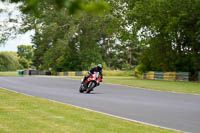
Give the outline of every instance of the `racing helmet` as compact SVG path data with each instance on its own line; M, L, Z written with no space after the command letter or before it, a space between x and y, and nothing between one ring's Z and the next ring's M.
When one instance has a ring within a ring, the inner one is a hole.
M97 66L98 69L102 70L102 66L103 65L99 64Z

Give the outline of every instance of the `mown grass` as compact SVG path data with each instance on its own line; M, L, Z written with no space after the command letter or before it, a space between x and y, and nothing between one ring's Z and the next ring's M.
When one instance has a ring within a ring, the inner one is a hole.
M171 81L164 81L150 80L146 80L138 79L134 77L122 77L104 76L103 83L109 83L121 85L126 85L135 87L151 89L165 91L175 92L182 93L200 94L200 82L189 82ZM81 79L81 77L80 77L70 77L68 78Z
M131 77L123 78L105 77L104 82L107 83L111 83L115 84L126 85L136 87L152 89L164 91L176 92L183 93L200 94L200 83L196 82L189 82L171 81L162 81L150 80L146 80L136 79Z
M132 71L124 71L116 70L114 71L104 70L103 73L104 76L134 76L134 72Z
M10 92L6 90L0 89L0 132L3 133L171 133L177 131L168 130L141 124L128 121L116 118L101 114L81 109L71 106L54 102L44 99L27 96L18 93Z
M16 71L12 72L0 72L0 76L18 76L18 72Z

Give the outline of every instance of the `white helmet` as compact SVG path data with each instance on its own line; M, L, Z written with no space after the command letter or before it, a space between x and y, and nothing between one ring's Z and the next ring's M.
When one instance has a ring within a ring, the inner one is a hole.
M97 65L98 68L102 69L102 65L100 64Z

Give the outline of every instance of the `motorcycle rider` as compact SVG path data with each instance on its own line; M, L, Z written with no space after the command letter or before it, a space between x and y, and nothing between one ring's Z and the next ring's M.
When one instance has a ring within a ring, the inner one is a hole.
M103 65L99 64L98 65L92 68L88 71L88 75L84 77L83 83L85 83L86 80L93 74L95 73L93 72L99 72L99 73L101 77L101 83L103 78L102 70L102 66Z

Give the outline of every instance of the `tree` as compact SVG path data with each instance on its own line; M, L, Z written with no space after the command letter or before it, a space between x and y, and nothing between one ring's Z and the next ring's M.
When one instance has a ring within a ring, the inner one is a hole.
M112 27L114 27L112 31L113 32L114 32L111 37L104 41L104 50L103 48L104 54L103 53L104 61L105 59L107 65L113 69L132 69L134 65L138 65L138 59L140 50L138 45L137 34L137 30L134 26L134 24L131 17L129 17L129 15L132 9L130 4L133 4L130 2L134 2L135 1L117 0L109 0L109 4L111 5L111 14L115 20L116 21L112 21Z
M22 30L24 32L33 28L36 32L33 38L34 48L34 55L33 62L35 66L39 69L58 71L71 70L84 70L89 68L92 63L96 64L102 62L101 47L99 41L106 36L111 33L109 26L111 23L113 18L109 15L103 16L99 16L87 14L83 14L78 17L69 13L67 9L63 9L58 12L55 5L50 4L45 2L39 5L41 10L40 9L41 14L40 16L36 16L32 14L28 13L24 18L24 27Z
M32 63L33 55L33 50L34 50L32 45L20 45L19 44L17 53L18 55L20 64L25 68L29 68Z
M133 23L135 24L137 28L140 33L140 43L144 50L140 62L145 69L143 70L147 71L151 70L158 71L185 71L194 72L200 70L200 54L199 35L200 37L199 28L199 24L200 20L199 15L200 10L199 7L200 1L198 0L190 1L186 0L182 1L166 0L150 0L152 1L145 0L136 2L130 15L133 19Z
M22 57L18 59L19 63L20 64L22 69L25 68L29 68L30 64L30 62L26 59L23 57Z
M101 39L105 31L101 31L106 24L102 23L108 19L97 16L85 15L79 18L68 16L67 14L62 17L59 15L59 19L54 18L52 24L44 26L42 34L40 33L37 34L38 38L35 38L35 56L34 63L40 62L40 64L35 65L38 67L43 65L42 69L46 69L51 68L56 71L67 70L81 70L88 69L92 63L96 64L102 62L101 51L100 44L98 43ZM58 25L62 20L64 24ZM48 37L51 36L51 38Z
M19 25L21 24L17 23L21 20L19 19L17 19L17 15L19 15L18 12L14 12L13 10L15 10L17 6L18 5L12 5L10 8L8 2L4 2L0 1L0 5L4 5L5 6L0 6L0 13L1 17L0 22L0 46L5 44L8 39L12 39L16 37L16 34L20 26Z
M17 53L20 58L24 58L23 57L29 61L32 61L33 55L33 50L34 50L32 45L18 45L17 49L18 47L18 49Z

